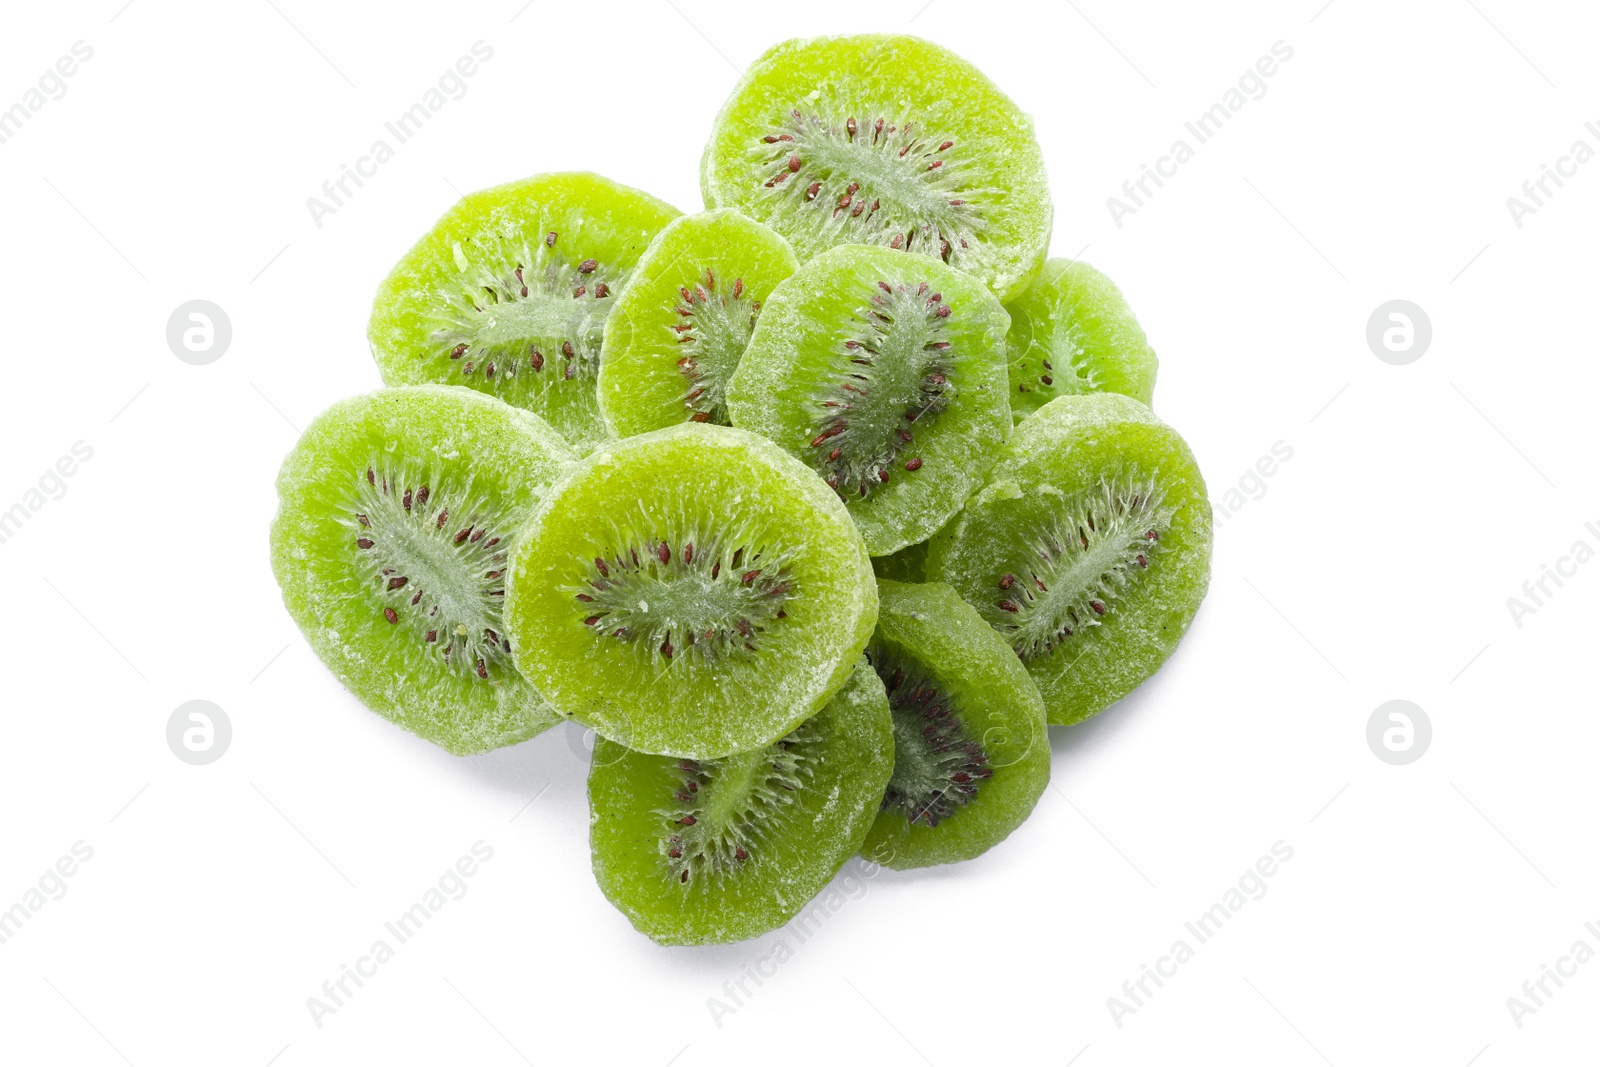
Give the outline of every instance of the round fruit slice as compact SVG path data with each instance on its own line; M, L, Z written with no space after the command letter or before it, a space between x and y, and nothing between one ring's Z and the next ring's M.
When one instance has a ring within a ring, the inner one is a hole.
M776 284L793 274L798 264L786 241L771 230L729 209L677 218L657 235L607 319L599 384L600 407L613 434L623 437L688 421L728 425L725 390L747 344L762 305Z
M1007 308L1012 320L1007 337L1012 413L1017 422L1059 396L1103 392L1121 393L1150 405L1157 374L1157 357L1120 291L1109 278L1085 262L1051 258L1033 285Z
M877 629L866 655L888 691L895 744L894 768L878 816L861 852L883 866L901 869L972 859L1001 841L1027 818L1047 783L1051 764L1045 710L1037 688L1006 642L947 585L879 583L880 611Z
M603 446L555 487L532 518L512 562L507 621L517 665L557 708L606 737L643 752L709 759L768 745L809 717L846 682L872 632L878 604L868 555L838 498L791 457L759 437L729 428L686 423Z
M731 942L760 935L786 923L818 893L861 845L874 820L893 762L889 712L882 685L864 663L844 687L817 715L772 744L721 759L697 760L642 754L597 737L589 780L592 864L601 891L639 930L661 944L682 945Z
M929 542L928 579L948 583L1007 640L1039 686L1051 723L1070 724L1086 719L1132 691L1165 661L1184 633L1208 588L1213 516L1203 480L1186 442L1140 403L1116 393L1060 397L1020 424L992 470L989 483L970 500L957 518Z
M786 236L802 262L835 245L860 242L920 253L980 277L1003 302L1019 294L1042 264L1050 239L1052 211L1042 155L1029 118L975 67L940 46L910 36L867 34L783 42L753 62L718 116L702 160L702 189L708 206L735 208Z
M387 385L434 383L467 386L538 413L583 451L609 436L598 409L596 386L605 318L654 235L680 212L644 193L585 172L541 175L471 194L461 200L403 257L379 288L369 325L369 343Z
M931 536L981 483L994 449L1012 432L1004 357L1005 311L977 280L935 261L860 245L835 248L811 261L773 291L728 391L734 425L763 434L812 467L845 501L872 555L886 555Z
M287 609L325 665L370 709L456 754L468 754L527 739L560 718L513 668L502 617L506 563L518 527L539 497L576 458L565 441L538 417L467 390L419 386L381 391L341 402L317 417L285 460L277 481L279 508L271 529L272 563Z

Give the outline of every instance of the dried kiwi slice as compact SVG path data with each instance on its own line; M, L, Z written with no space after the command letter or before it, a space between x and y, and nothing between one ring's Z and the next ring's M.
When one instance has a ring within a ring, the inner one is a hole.
M1085 262L1051 258L1031 287L1007 308L1012 318L1007 342L1013 418L1019 421L1058 396L1110 391L1130 396L1149 406L1157 375L1157 357L1121 292L1109 278Z
M512 563L506 618L517 665L557 708L606 737L643 752L709 759L768 745L808 718L845 683L872 632L878 606L869 559L850 519L833 493L794 459L756 435L729 428L687 423L607 444L553 488L530 521Z
M802 262L839 243L873 244L923 254L980 277L1003 302L1019 294L1042 265L1050 239L1052 210L1041 150L1028 117L975 67L937 44L906 35L867 34L786 41L753 62L718 116L700 168L706 205L735 208L787 237Z
M734 425L765 435L813 468L845 501L872 555L886 555L933 535L981 482L993 453L1012 431L1003 345L1009 317L992 295L975 279L934 260L905 256L884 248L856 245L837 247L813 259L773 291L727 393Z
M688 421L728 425L725 391L751 335L760 309L775 285L795 272L797 262L786 241L768 228L728 209L674 219L653 241L606 321L599 387L600 407L613 434L623 437Z
M900 870L974 858L1001 841L1027 818L1048 782L1051 760L1044 706L1036 686L1007 643L949 585L881 582L879 623L866 655L888 691L895 743L894 768L878 816L861 851L873 861Z
M471 391L441 387L387 389L341 402L318 416L285 460L277 481L279 508L271 529L272 563L287 609L323 662L368 708L456 754L468 754L523 740L560 719L513 667L502 618L506 563L517 529L541 494L576 459L568 444L538 417Z
M684 945L729 942L757 936L780 926L799 913L862 844L880 804L893 762L893 743L883 685L863 662L842 690L816 714L777 741L748 752L706 761L635 753L602 738L597 739L589 780L593 868L602 893L642 932L661 944Z
M1022 422L994 465L989 482L929 544L928 579L948 583L1006 639L1039 686L1051 723L1071 724L1092 716L1133 690L1166 660L1187 628L1209 584L1213 518L1202 475L1186 442L1140 403L1117 393L1059 397Z
M609 435L599 412L596 388L605 318L652 238L680 212L651 196L588 172L540 175L467 195L405 254L378 290L369 324L369 343L387 385L436 383L471 387L541 415L583 452Z

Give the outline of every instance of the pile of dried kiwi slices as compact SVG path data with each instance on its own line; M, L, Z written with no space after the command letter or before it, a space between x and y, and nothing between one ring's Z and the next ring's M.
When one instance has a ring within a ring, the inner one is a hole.
M713 944L761 935L798 917L852 856L895 870L971 860L998 845L1028 818L1050 777L1049 725L1077 724L1130 693L1166 661L1192 620L1209 583L1212 519L1203 478L1185 441L1151 412L1157 357L1117 285L1087 263L1047 258L1053 207L1031 120L978 69L936 44L902 35L858 35L782 42L751 65L716 118L700 167L705 210L688 216L648 194L584 172L545 173L466 196L405 254L377 290L367 336L386 389L337 403L316 419L282 465L270 551L286 608L320 658L361 703L416 735L463 756L518 742L568 719L597 734L588 785L594 875L602 892L639 931L664 944Z

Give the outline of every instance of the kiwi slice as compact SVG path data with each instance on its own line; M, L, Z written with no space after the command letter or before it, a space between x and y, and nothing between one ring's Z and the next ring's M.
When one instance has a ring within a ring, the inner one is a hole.
M560 718L514 668L502 618L507 562L518 528L538 498L576 458L567 443L537 416L468 390L426 386L383 390L340 402L317 417L285 460L277 480L279 509L271 527L272 563L288 611L324 664L370 709L456 754L475 753L528 738Z
M656 236L606 321L599 385L600 408L613 434L624 437L688 421L728 425L725 390L747 344L761 308L776 284L795 272L797 262L787 242L771 230L729 209L676 218Z
M1029 290L1006 308L1012 317L1007 343L1013 417L1018 421L1059 396L1111 391L1132 397L1149 406L1157 375L1157 357L1120 291L1109 278L1085 262L1051 258Z
M717 117L700 169L707 206L733 207L786 236L803 262L839 243L873 244L928 256L979 277L1003 302L1017 296L1041 267L1050 240L1052 209L1042 154L1030 120L991 81L965 60L931 42L904 35L867 34L786 41L772 48L750 66Z
M845 500L871 555L886 555L931 536L981 483L993 452L1012 432L1003 346L1008 314L979 281L935 260L906 256L886 248L855 245L832 249L810 261L773 291L729 388L728 399L734 425L763 434L809 465Z
M869 559L838 497L794 459L761 437L732 428L686 423L604 445L553 488L530 520L512 561L506 620L516 664L558 709L612 740L642 752L710 760L769 745L815 713L847 680L872 632L878 605Z
M379 288L369 324L368 339L386 385L443 384L466 386L538 413L584 452L609 435L598 410L597 385L605 319L652 238L680 212L652 196L591 173L543 174L467 195L407 252Z
M1210 570L1212 514L1203 479L1187 443L1139 402L1116 393L1059 397L1022 422L993 467L989 482L929 544L927 576L950 585L1008 641L1040 688L1051 723L1070 724L1086 719L1132 691L1164 662L1186 630L1206 591Z
M773 743L719 759L684 759L639 753L597 737L589 780L593 868L602 893L642 932L664 945L723 943L758 936L792 919L860 848L878 810L893 764L893 739L883 685L863 662L840 692L817 713Z
M946 584L879 583L880 615L867 657L887 689L894 736L894 768L878 814L862 852L887 868L903 869L972 859L998 843L1027 818L1048 782L1051 760L1044 707L1038 689L1006 641Z

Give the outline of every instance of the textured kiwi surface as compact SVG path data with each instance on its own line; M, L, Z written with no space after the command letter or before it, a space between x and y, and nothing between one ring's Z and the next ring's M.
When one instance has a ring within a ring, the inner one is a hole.
M1007 343L1013 417L1019 421L1058 396L1100 392L1121 393L1150 405L1157 376L1157 358L1135 316L1115 284L1108 277L1085 262L1051 258L1028 291L1006 307L1012 318Z
M907 256L879 247L849 244L822 253L773 290L727 393L734 424L769 437L816 472L846 503L872 555L886 555L930 537L980 484L996 449L1012 432L1003 342L1009 320L1003 308L977 280L935 260Z
M791 920L861 846L877 812L893 765L893 740L883 686L871 669L862 662L844 688L812 717L773 743L720 759L694 760L639 753L597 738L589 780L594 875L605 895L641 931L662 944L685 945L728 942L761 935Z
M518 667L562 712L635 751L698 758L716 758L770 744L811 716L847 680L872 632L878 605L869 556L837 496L796 460L759 436L730 428L688 423L604 445L553 488L528 523L513 562L506 615Z
M1048 782L1051 758L1044 705L1035 684L1010 647L953 589L940 583L912 584L882 581L878 625L866 655L887 690L895 742L894 768L878 815L862 853L888 868L902 869L971 859L996 845L1027 818Z
M706 205L734 208L784 234L802 261L838 244L871 244L921 254L979 276L1003 302L1019 294L1043 263L1051 232L1052 210L1041 150L1028 117L975 67L937 44L904 35L867 34L784 41L752 63L718 116L700 168Z
M950 585L1005 638L1039 686L1051 723L1070 724L1091 716L1132 691L1166 660L1187 628L1209 584L1213 518L1202 476L1184 439L1140 403L1117 393L1059 397L1022 422L994 465L989 482L929 544L927 577Z
M764 301L778 283L793 273L798 265L787 242L770 229L729 209L676 218L656 236L606 321L599 385L600 408L612 433L623 437L688 421L727 425L726 389L749 340Z
M502 619L507 561L519 526L538 499L576 458L567 443L538 417L471 391L438 387L389 389L340 402L317 417L285 460L277 481L279 509L271 528L272 563L286 607L318 656L364 704L405 728L459 755L526 739L560 718L514 668Z
M605 320L652 238L680 212L656 198L591 173L547 173L467 195L407 252L379 288L369 324L369 344L387 385L436 383L469 387L538 413L583 452L609 435L598 406L597 388Z

